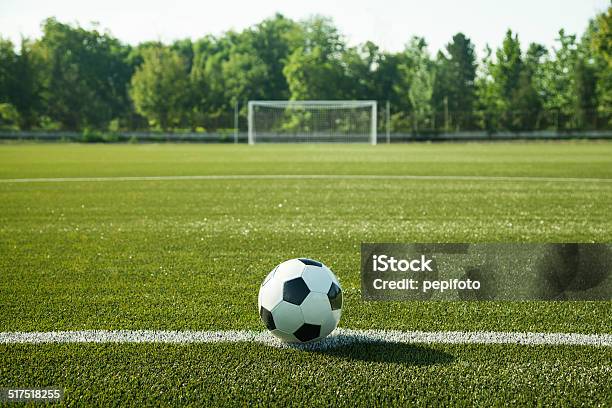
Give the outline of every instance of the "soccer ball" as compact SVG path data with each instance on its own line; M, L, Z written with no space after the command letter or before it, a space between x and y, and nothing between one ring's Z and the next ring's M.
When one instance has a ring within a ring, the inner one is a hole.
M304 258L285 261L272 270L264 280L260 288L258 300L258 306L260 318L271 333L283 341L290 343L304 343L320 340L332 332L337 326L341 316L342 298L342 292L339 282L331 270L320 262Z

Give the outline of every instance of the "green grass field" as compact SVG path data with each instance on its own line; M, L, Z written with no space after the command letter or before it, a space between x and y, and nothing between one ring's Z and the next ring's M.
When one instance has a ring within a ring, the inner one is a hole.
M612 242L612 183L599 181L499 180L322 179L295 179L38 182L0 182L0 332L103 329L220 330L264 329L257 315L257 290L264 276L280 261L300 255L322 260L336 272L345 290L341 327L355 329L566 332L571 333L612 333L612 302L362 302L359 277L360 242ZM190 404L360 405L417 403L434 406L441 403L499 405L612 405L612 350L608 347L572 346L357 344L324 352L282 349L254 343L218 344L96 344L0 345L0 387L55 386L65 388L65 404ZM421 144L383 146L311 145L272 146L12 144L0 145L0 178L288 174L508 176L612 179L612 142Z

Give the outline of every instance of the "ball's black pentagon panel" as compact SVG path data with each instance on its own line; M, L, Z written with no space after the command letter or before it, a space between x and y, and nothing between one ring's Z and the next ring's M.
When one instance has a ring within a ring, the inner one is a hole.
M304 280L300 277L288 281L284 283L283 288L283 300L296 305L300 305L308 295L310 291L307 285Z
M342 305L342 293L340 288L336 283L332 282L332 283L329 290L327 294L332 310L336 310L341 309Z
M263 307L261 307L260 310L260 317L263 322L268 330L272 331L272 330L276 329L276 326L273 317L272 313Z
M311 259L305 258L299 258L300 261L306 265L310 265L320 267L324 266L319 262Z
M317 338L320 334L321 326L305 323L299 329L294 332L294 336L300 341L305 342L313 340Z

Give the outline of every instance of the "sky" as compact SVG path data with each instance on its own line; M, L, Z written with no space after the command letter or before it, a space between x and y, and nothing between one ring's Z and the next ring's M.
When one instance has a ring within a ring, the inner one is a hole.
M176 0L170 1L148 0L55 0L51 1L33 0L0 0L0 36L19 42L21 35L36 38L41 35L40 24L43 19L53 16L62 22L77 23L89 28L96 21L101 29L107 30L124 42L132 44L150 40L171 41L188 37L196 39L208 34L218 35L229 30L242 30L278 13L299 21L315 14L331 17L350 45L355 45L371 40L387 51L400 51L413 35L425 36L432 53L445 46L456 32L462 31L475 43L478 52L487 44L496 47L500 45L506 30L510 28L518 34L524 48L530 42L539 42L549 47L554 46L559 28L565 28L566 32L582 34L591 18L608 7L610 0L394 0L252 0L248 1L224 0Z

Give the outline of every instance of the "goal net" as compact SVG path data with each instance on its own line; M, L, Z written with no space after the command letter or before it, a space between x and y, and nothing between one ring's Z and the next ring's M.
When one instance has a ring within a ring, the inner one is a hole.
M376 144L377 136L377 106L376 101L248 101L248 138L249 144L272 142L317 143L327 142L346 143L358 142Z

